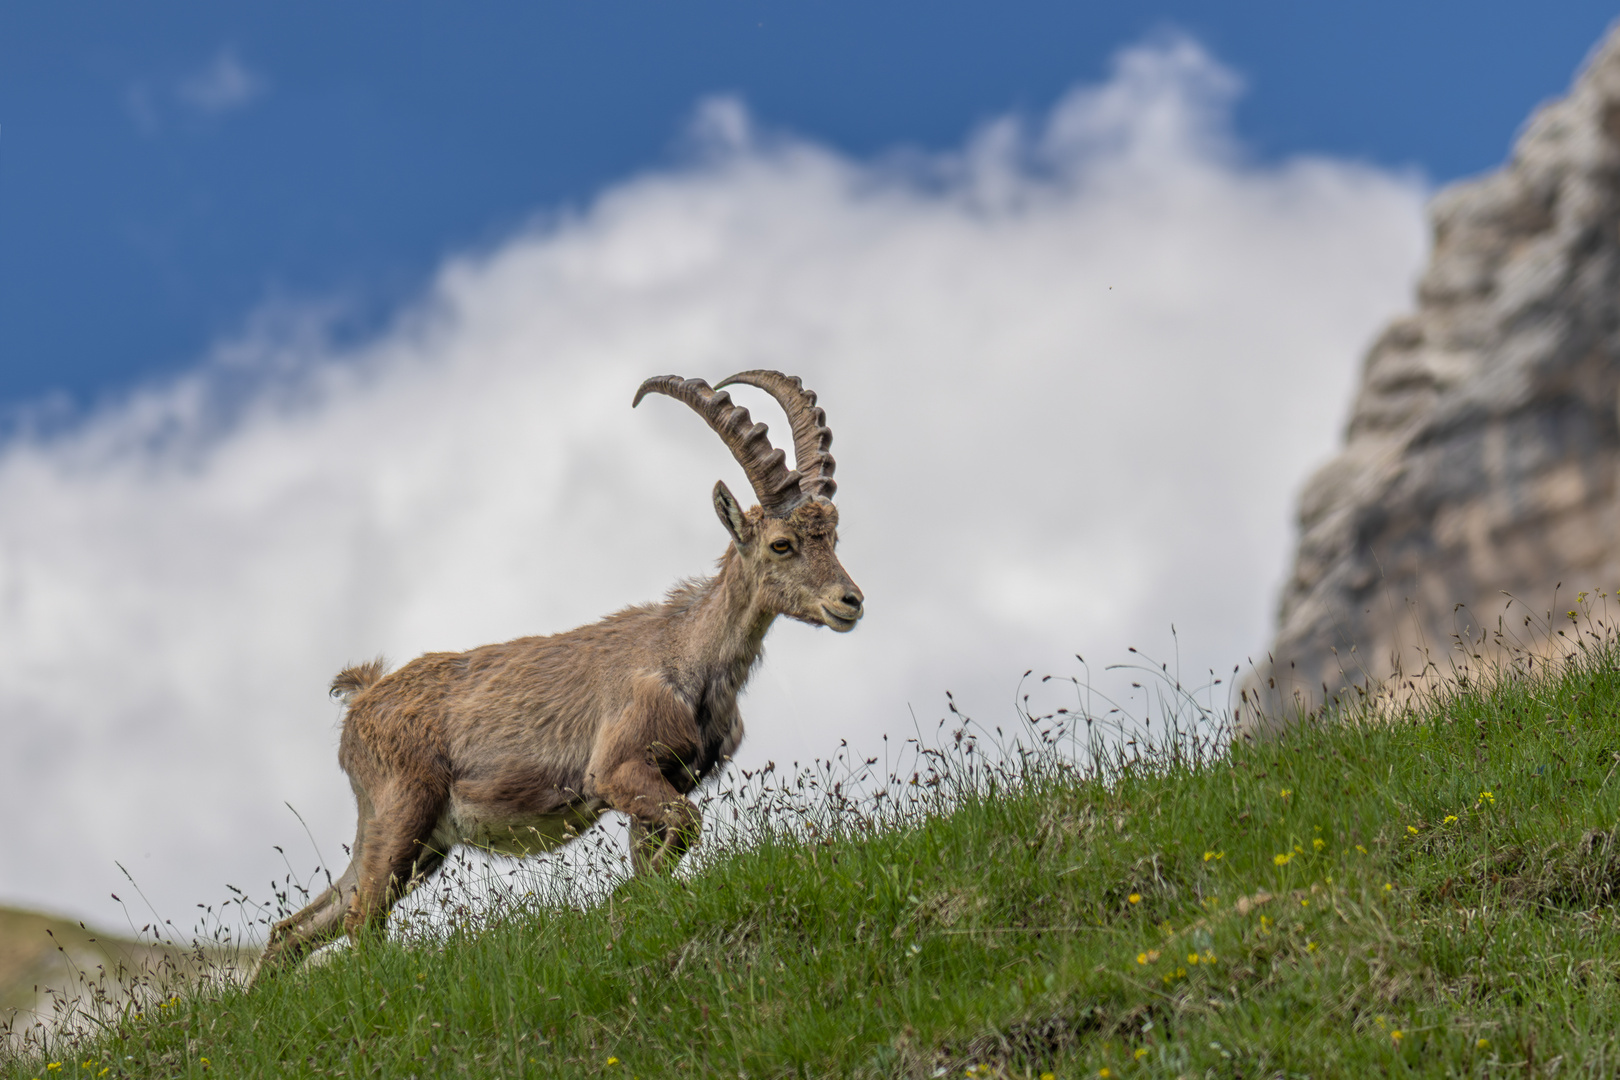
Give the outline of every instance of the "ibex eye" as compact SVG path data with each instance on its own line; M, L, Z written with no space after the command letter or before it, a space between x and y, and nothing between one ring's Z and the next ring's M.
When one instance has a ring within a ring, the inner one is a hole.
M786 540L779 539L771 544L771 549L778 554L787 554L791 552L792 546L790 542Z

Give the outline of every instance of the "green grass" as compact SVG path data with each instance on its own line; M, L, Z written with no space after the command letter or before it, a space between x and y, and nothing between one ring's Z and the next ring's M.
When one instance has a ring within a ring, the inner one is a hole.
M0 1076L898 1076L1613 1076L1620 1063L1620 928L1612 901L1620 878L1620 657L1607 638L1564 663L1486 680L1382 723L1307 724L1278 739L1210 749L1187 737L1079 765L1063 740L997 768L963 742L919 759L935 771L899 774L876 802L856 803L822 783L752 778L763 805L743 843L711 846L700 866L680 879L630 882L600 904L511 903L423 936L374 941L250 994L227 988L127 1009L104 1029L63 1037L46 1053L0 1062Z

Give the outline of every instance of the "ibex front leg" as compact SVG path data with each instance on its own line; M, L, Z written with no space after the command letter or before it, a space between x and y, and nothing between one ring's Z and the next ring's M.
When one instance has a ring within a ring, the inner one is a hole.
M593 774L595 790L610 806L630 817L632 865L637 875L670 871L698 837L701 819L698 811L666 775L666 769L681 767L677 763L693 759L701 737L690 708L657 676L640 676L636 681L633 702L616 722L605 729L598 743Z

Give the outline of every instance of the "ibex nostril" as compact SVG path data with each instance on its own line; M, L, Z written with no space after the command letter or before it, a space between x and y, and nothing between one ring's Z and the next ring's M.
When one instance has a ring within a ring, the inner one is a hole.
M850 593L846 593L842 598L842 602L847 606L852 608L859 609L862 605L862 597L856 594Z

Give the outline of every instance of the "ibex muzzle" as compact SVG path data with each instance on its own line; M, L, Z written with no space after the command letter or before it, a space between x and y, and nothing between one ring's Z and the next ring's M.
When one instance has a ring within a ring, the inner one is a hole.
M736 700L761 655L763 639L777 615L849 632L864 614L864 597L836 556L838 518L830 430L813 394L795 376L748 370L718 384L745 383L770 392L787 414L794 439L796 470L728 394L697 379L665 376L644 381L634 400L658 392L687 403L713 427L744 469L760 504L744 511L722 482L712 491L715 509L732 540L714 577L680 584L661 603L633 607L576 630L455 653L428 653L389 675L380 660L339 673L331 689L348 701L338 755L356 796L358 819L351 863L331 888L274 929L256 980L344 932L381 924L398 898L435 869L456 842L512 854L534 854L573 840L610 808L628 815L635 872L670 870L698 836L699 814L686 795L727 761L744 734Z

